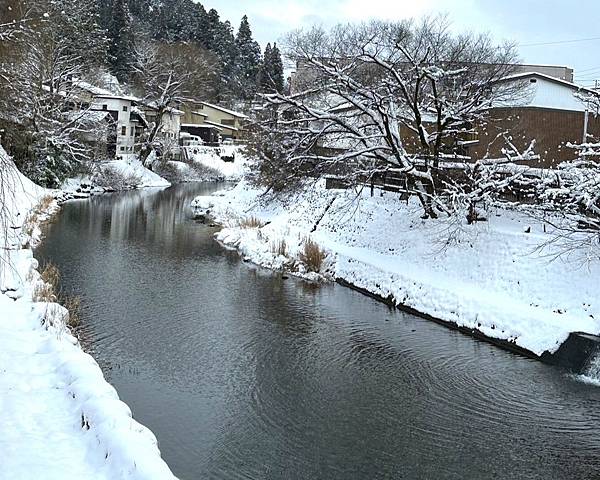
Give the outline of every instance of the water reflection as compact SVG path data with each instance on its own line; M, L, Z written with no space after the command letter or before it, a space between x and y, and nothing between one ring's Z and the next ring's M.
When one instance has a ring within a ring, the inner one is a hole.
M331 285L317 289L240 262L235 253L224 250L213 241L213 228L193 222L188 206L195 194L213 192L215 185L183 185L163 191L139 191L70 203L64 209L37 255L55 261L62 269L66 289L84 296L86 333L92 338L96 357L137 418L157 434L164 457L180 478L327 479L447 478L466 479L497 478L594 478L600 461L599 412L600 389L574 382L554 369L507 353L418 318L399 313L347 289Z

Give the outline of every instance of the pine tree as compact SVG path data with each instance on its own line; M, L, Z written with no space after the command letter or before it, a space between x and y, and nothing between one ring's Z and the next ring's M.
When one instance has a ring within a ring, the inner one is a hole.
M58 35L68 47L67 53L78 57L80 66L86 69L106 65L108 43L105 30L101 27L100 8L95 0L54 0L51 4L51 11Z
M109 46L108 50L110 67L113 74L122 82L126 82L131 74L131 67L134 61L134 35L132 29L132 18L127 0L113 0L112 3L111 13L112 17L108 25L108 30Z
M241 22L235 41L238 52L237 62L238 76L237 80L239 84L240 88L239 92L242 98L248 99L253 97L256 92L257 84L257 78L261 62L261 50L259 45L253 38L248 18L245 14Z
M271 43L268 43L265 49L259 71L257 81L259 91L264 92L270 92L270 80L271 70L270 65L272 53Z
M285 85L284 71L283 67L283 63L280 51L275 42L273 47L271 55L272 59L271 63L272 65L272 73L273 85L275 89L278 93L282 93L284 89Z
M274 44L272 48L269 42L265 50L259 74L258 80L259 90L265 93L283 92L284 84L283 64L280 52L276 44Z

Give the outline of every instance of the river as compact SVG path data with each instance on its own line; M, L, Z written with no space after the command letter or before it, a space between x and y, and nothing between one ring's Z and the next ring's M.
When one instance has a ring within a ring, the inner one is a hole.
M600 388L577 382L557 369L499 349L423 319L397 311L339 285L315 286L243 263L235 252L227 251L213 240L215 228L193 221L189 205L194 196L215 191L215 184L186 184L161 191L151 190L99 196L65 204L36 255L41 262L54 261L62 273L62 289L83 298L81 338L137 419L156 433L164 459L180 479L479 479L600 479Z

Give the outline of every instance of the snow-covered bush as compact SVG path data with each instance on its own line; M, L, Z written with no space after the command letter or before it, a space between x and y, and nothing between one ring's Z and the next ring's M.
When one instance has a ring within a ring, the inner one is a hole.
M134 173L123 173L109 166L107 166L100 169L92 178L94 184L107 190L114 190L118 191L138 188L143 183L141 178Z
M559 255L577 252L586 252L586 261L600 261L600 163L589 160L584 157L579 160L560 164L553 177L540 185L540 199L542 206L542 213L537 212L538 216L543 216L545 222L549 223L554 228L555 236L551 243L559 247L557 251ZM581 146L587 150L590 146ZM547 216L546 212L552 213Z

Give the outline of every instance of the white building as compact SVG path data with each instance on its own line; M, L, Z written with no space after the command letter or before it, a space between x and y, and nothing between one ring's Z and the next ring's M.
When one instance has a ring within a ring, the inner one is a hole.
M132 112L137 100L135 97L121 96L109 94L103 94L101 95L96 95L92 101L91 106L92 110L103 111L108 111L112 116L116 126L113 132L114 136L110 135L108 139L109 148L109 154L113 152L115 157L120 157L125 159L131 156L135 155L136 134L143 122L138 116ZM112 148L114 152L110 151Z

